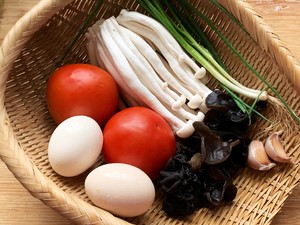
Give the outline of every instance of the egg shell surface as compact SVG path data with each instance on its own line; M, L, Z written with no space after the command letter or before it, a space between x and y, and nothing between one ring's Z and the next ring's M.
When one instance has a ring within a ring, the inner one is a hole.
M143 214L150 208L154 201L155 197L155 188L150 178L143 171L136 167L128 164L120 163L110 163L108 164L104 164L90 172L85 181L85 191L91 201L97 206L110 212L115 215L123 217L134 217Z
M103 136L101 128L95 120L89 117L85 116L74 116L67 119L58 125L52 134L49 141L48 148L48 155L50 164L55 172L63 176L67 177L71 177L76 176L82 173L92 166L97 160L102 150L103 140Z

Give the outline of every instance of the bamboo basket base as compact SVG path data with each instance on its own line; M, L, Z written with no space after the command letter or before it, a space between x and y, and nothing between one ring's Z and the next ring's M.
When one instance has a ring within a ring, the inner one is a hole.
M298 162L300 141L299 126L289 117L282 116L281 109L275 108L271 105L265 113L272 120L280 119L280 123L274 125L273 130L284 130L282 137L283 143L294 163L290 164L279 164L269 172L257 172L245 167L233 181L238 188L237 198L231 203L224 204L214 209L203 208L186 218L179 220L166 217L161 208L163 196L158 189L156 200L151 209L143 215L135 218L118 218L105 211L93 206L86 195L83 186L85 178L88 172L102 163L102 158L90 170L79 176L71 178L65 178L58 175L52 170L47 157L47 147L50 136L56 126L48 112L45 100L45 91L47 79L58 66L71 63L79 62L88 63L85 35L81 35L68 55L62 59L80 28L83 24L96 1L88 0L84 1L76 0L70 4L59 2L44 1L31 11L14 29L8 36L2 47L3 52L1 56L1 87L6 90L1 92L1 157L17 178L31 194L59 212L66 217L79 224L165 224L250 224L269 224L300 179ZM247 4L239 1L222 2L234 15L238 17L252 36L251 38L239 27L233 24L230 19L207 0L203 0L196 6L213 20L216 25L235 46L277 89L289 103L298 113L300 108L300 97L295 86L295 80L290 76L298 77L298 67L293 60L287 57L287 52L282 51L278 42L274 45L273 37L268 34L269 30L262 24L261 18L257 17L251 10L245 11ZM206 28L206 34L219 51L222 58L232 74L245 85L256 88L265 87L226 47L215 33L199 20L199 25ZM105 2L90 25L100 18L107 18L113 15L117 16L122 8L142 11L135 1L120 1L105 1ZM268 123L261 119L251 129L251 137L256 138L263 138L268 131ZM218 87L212 79L209 86ZM278 50L282 54L274 56ZM17 38L9 40L15 34ZM289 71L294 71L292 76Z

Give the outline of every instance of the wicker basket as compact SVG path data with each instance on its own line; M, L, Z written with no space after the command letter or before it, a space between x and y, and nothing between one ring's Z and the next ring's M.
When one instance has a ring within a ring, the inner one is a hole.
M232 203L223 205L214 209L202 209L183 220L176 220L166 217L161 209L161 196L157 196L156 200L151 209L143 215L135 218L125 219L118 218L105 211L93 206L84 192L83 184L86 174L73 178L64 178L57 175L50 167L47 156L47 143L55 125L48 112L45 102L45 86L47 78L57 68L57 64L91 11L96 1L92 0L43 0L28 13L16 23L3 42L0 53L0 116L1 120L0 153L2 159L16 177L32 195L71 220L79 224L148 224L270 224L273 218L300 179L298 161L300 157L300 143L299 126L294 123L292 119L287 119L275 126L276 130L284 129L284 124L291 124L292 132L284 132L283 137L285 147L295 163L288 165L278 165L269 172L256 172L247 168L241 171L234 181L239 190L236 198ZM225 14L217 9L206 0L202 0L197 7L210 17L214 18L214 22L259 71L276 87L297 113L300 109L300 78L300 66L288 49L284 47L280 40L254 11L245 2L238 0L225 0L221 2L244 26L252 38L248 37L242 29L232 23ZM225 63L241 82L251 87L262 88L263 84L256 79L230 52L212 31L207 28L207 34L220 51ZM104 3L97 15L97 19L117 15L122 7L140 11L138 4L132 0L110 1ZM72 51L64 59L63 63L88 62L85 46L85 36L80 36L79 41L72 47ZM253 137L265 129L267 125L265 121L259 121L252 130ZM271 109L266 112L272 120L275 116ZM206 26L200 22L200 26Z

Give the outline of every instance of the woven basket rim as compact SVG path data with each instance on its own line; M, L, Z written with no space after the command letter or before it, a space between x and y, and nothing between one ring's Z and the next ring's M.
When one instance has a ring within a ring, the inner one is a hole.
M10 69L20 53L25 44L32 36L51 16L64 7L69 4L72 0L63 1L51 0L42 0L21 18L13 27L6 36L1 46L0 53L0 105L1 126L0 149L0 157L8 168L27 190L32 195L62 214L64 216L79 223L84 223L90 220L86 217L97 217L100 224L130 224L130 223L116 217L105 211L91 205L76 197L68 195L61 190L49 179L42 174L22 149L14 135L12 128L9 123L8 116L4 105L5 83L8 77ZM282 43L280 39L256 12L247 3L242 0L220 0L219 2L239 20L244 24L245 28L251 33L254 40L259 43L261 48L269 52L271 56L281 67L286 68L285 74L287 74L289 79L298 91L300 90L300 64L287 47ZM50 195L52 199L62 200L68 202L68 206L57 208L54 202L48 201ZM32 178L33 183L40 183L39 188L23 181L24 176ZM264 37L265 42L259 42L262 36ZM24 168L25 174L20 172L20 168ZM87 215L86 208L92 209ZM71 210L76 209L76 211Z
M267 51L274 60L282 68L286 68L285 73L299 94L300 92L300 62L285 45L280 38L264 20L247 2L239 1L223 0L219 0L220 3L230 12L243 24L245 28L251 35L254 40L263 50Z

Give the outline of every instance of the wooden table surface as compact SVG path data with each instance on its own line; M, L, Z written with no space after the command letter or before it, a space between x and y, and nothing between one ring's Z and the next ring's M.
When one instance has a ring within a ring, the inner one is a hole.
M70 225L72 223L44 204L31 196L15 178L0 159L0 225L15 225L19 224L25 225L29 224L34 225ZM300 59L300 44L299 40L300 36L300 0L289 0L285 1L281 0L247 0L251 5L263 18L272 28L275 33L278 34L284 43L292 52L299 61ZM5 0L0 9L0 45L6 34L16 21L28 11L28 10L40 0ZM280 213L277 214L273 221L272 225L300 225L300 188L299 184L287 200Z

